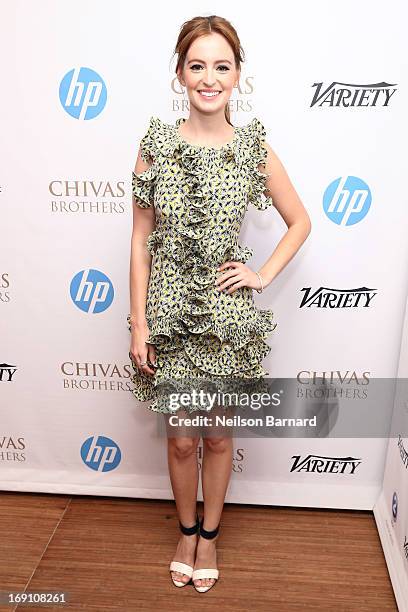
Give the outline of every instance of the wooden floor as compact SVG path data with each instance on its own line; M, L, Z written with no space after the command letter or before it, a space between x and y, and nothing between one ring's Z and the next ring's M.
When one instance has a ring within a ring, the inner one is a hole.
M328 510L225 504L217 547L220 580L212 590L204 594L197 593L191 585L180 589L172 586L168 569L179 535L175 502L138 499L0 492L0 591L65 590L70 602L63 606L0 606L1 611L9 612L13 609L122 611L129 612L143 610L190 612L218 608L218 612L265 611L290 612L294 610L380 612L397 609L373 515L369 512Z

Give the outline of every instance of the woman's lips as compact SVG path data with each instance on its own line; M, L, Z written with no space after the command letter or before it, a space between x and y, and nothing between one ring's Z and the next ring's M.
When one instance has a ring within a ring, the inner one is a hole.
M216 94L206 95L206 93L201 91L197 91L201 98L205 100L211 100L215 99L219 96L221 92L219 90Z

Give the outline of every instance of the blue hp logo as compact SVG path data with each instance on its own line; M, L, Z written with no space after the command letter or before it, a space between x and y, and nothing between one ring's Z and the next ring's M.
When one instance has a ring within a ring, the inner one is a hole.
M114 295L114 291L113 286L109 278L103 273L94 269L86 269L77 273L72 280L70 286L70 294L73 301L77 307L85 312L98 313L105 311L111 305Z
M101 76L94 71L85 67L72 69L64 76L61 82L59 90L59 96L61 104L68 114L77 119L84 120L92 119L99 115L105 107L107 98L107 91L106 86Z
M83 444L80 451L81 457L85 464L90 468L96 471L106 472L115 469L119 464L121 460L121 452L117 444L110 439L104 436L94 436L87 439Z
M361 221L367 214L371 205L372 198L370 190L367 184L359 178L354 176L340 177L331 183L325 191L323 198L323 207L326 214L329 219L338 225L347 226L353 225Z
M398 508L398 500L397 493L395 492L393 493L392 502L392 515L395 522L397 518Z

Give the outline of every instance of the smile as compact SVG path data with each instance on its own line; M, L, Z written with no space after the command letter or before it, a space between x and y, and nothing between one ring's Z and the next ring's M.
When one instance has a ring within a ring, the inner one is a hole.
M212 98L217 96L221 93L220 91L210 92L209 92L198 90L198 93L202 96L206 98Z

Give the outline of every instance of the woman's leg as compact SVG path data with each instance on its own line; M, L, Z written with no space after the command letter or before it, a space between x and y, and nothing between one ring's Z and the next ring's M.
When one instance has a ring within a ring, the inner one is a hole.
M204 505L204 529L211 531L215 529L220 522L223 506L232 471L233 447L232 430L226 427L210 427L207 435L203 434L202 486ZM217 536L210 540L200 537L198 543L196 561L194 569L207 568L216 568L216 544ZM213 577L208 579L199 579L195 581L196 586L210 586L214 581ZM211 411L211 417L220 414L233 415L232 410L217 409Z
M194 429L184 428L177 426L177 431L167 423L168 439L167 451L169 474L179 519L184 526L190 527L196 524L196 507L199 476L197 454L197 446L201 437L195 435ZM182 562L192 566L194 565L195 552L197 543L197 534L189 535L181 534L173 560ZM190 578L179 572L173 571L172 574L175 579L188 582Z

